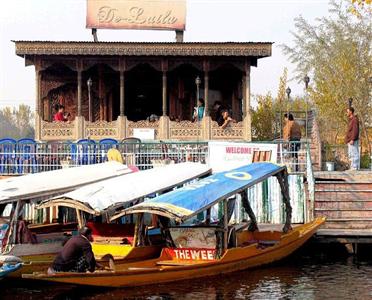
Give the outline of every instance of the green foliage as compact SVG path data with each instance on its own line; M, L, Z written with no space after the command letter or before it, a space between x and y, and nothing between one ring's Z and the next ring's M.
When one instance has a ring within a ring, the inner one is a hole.
M23 138L34 138L34 117L29 106L21 104L18 108L14 108L6 107L0 110L0 138L5 138L7 137L16 139Z
M284 68L282 76L279 79L279 84L278 91L274 107L276 111L286 111L288 108L288 102L289 104L288 98L286 93L287 83L288 72L287 68Z
M273 109L273 99L270 93L266 95L262 96L257 96L258 107L252 114L252 135L254 140L274 140L274 131L275 113Z
M284 124L283 115L287 112L301 111L305 112L306 109L310 109L306 103L305 99L300 97L293 98L289 100L286 93L287 83L287 69L285 68L282 75L279 79L279 84L277 97L275 98L269 93L265 95L259 95L255 97L258 104L257 109L252 111L252 136L253 140L271 140L279 138L281 135L280 133Z
M372 0L351 0L351 5L350 3L349 9L351 12L352 13L358 17L361 17L365 11L367 11L371 12L372 10Z
M309 91L311 99L318 109L322 133L334 131L333 138L337 137L338 133L344 132L347 120L345 113L348 103L347 101L350 97L354 99L353 105L355 108L362 126L372 123L372 106L369 100L370 83L369 79L372 75L372 15L366 10L361 17L357 18L347 9L351 2L341 1L331 1L330 16L318 19L316 24L311 24L301 17L295 19L294 46L282 45L284 53L288 55L290 61L296 65L296 76L299 81L307 74L311 74L312 79Z
M335 155L336 157L335 151L331 145L327 143L324 146L324 153L325 157L324 158L326 162L334 162L335 160Z
M371 167L371 159L368 153L366 153L361 156L360 165L360 167L363 169L370 169Z

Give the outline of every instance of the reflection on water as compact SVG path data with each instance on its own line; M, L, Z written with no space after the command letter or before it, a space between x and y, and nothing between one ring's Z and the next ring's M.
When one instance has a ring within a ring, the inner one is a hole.
M129 298L156 299L266 299L372 299L372 255L356 260L351 257L340 256L340 249L336 248L325 252L317 247L310 247L273 266L239 272L208 278L191 280L168 284L126 289L101 289L60 285L27 283L6 280L1 283L2 288L7 287L0 297L4 299L107 299L125 299Z

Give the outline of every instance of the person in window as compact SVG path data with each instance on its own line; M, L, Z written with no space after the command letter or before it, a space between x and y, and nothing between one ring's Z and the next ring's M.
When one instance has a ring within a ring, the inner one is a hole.
M68 121L68 119L70 115L69 113L67 114L66 115L64 109L66 108L63 105L57 104L56 103L55 108L56 112L53 118L54 121L59 122L64 122Z
M97 265L92 249L90 242L93 241L91 228L84 227L80 230L79 235L75 236L68 240L61 251L56 257L51 267L48 271L49 273L60 272L88 272L86 271L94 272Z
M221 126L224 124L224 120L222 115L222 111L225 109L221 102L219 101L215 101L213 107L215 114L214 121L216 121L220 127Z
M221 112L221 114L223 121L222 125L220 125L222 129L224 129L231 123L236 123L236 119L235 121L234 119L230 117L229 111L227 109L223 109Z
M198 100L196 108L195 106L194 109L193 120L195 121L199 121L199 122L203 119L205 111L205 104L203 99L201 98L199 99Z

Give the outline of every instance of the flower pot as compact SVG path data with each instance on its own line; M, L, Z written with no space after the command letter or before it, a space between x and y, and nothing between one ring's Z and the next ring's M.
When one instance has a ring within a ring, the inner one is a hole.
M326 164L326 171L335 171L335 163L333 162L328 162L324 163Z

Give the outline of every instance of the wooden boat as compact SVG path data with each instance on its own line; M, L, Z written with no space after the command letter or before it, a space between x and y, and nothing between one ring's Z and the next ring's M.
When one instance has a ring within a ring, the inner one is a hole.
M45 199L69 192L77 188L103 180L128 174L134 171L130 168L117 162L108 162L100 164L89 165L25 175L21 176L8 178L0 181L0 255L11 255L20 257L25 263L22 271L31 271L38 270L37 266L39 262L50 261L62 249L62 242L66 239L66 235L71 235L72 231L78 230L78 224L74 222L65 224L52 223L50 224L32 224L28 225L23 219L24 210L29 209L31 203L35 204ZM21 230L27 234L28 238L27 240L20 234ZM20 272L13 272L10 276L20 276ZM39 269L44 268L44 264L42 263ZM9 215L3 214L8 210ZM34 238L31 244L30 237Z
M168 237L168 245L162 249L161 255L157 258L119 264L114 271L98 271L91 273L57 273L51 274L43 273L23 274L24 278L64 283L98 286L117 287L137 286L162 283L222 274L264 265L281 259L292 253L307 241L324 222L325 218L319 218L307 224L299 225L292 228L291 221L291 208L288 189L286 168L270 163L256 163L230 171L223 172L209 176L193 184L142 203L129 207L112 218L114 219L124 214L137 214L136 234L134 242L135 246L144 246L146 242L146 227L144 223L144 214L155 214L170 221L166 224L163 219L163 235ZM272 230L260 231L254 213L249 204L247 188L271 176L276 176L281 187L283 199L286 209L285 223L282 231ZM241 197L242 204L250 218L250 222L235 225L227 224L231 216L233 204L238 193ZM221 202L223 206L223 216L221 220L214 224L210 222L211 207ZM194 225L186 224L195 221L195 216L203 212L205 217L202 224Z
M169 165L161 168L151 169L105 180L85 186L70 192L41 202L37 209L45 209L53 207L65 207L75 210L78 222L75 226L75 230L86 225L92 229L94 240L92 246L96 259L106 262L110 259L115 259L119 262L129 255L128 259L134 260L158 256L161 249L157 245L133 248L130 242L134 235L134 224L112 224L89 221L84 220L83 216L87 213L92 216L101 216L106 219L110 213L139 201L148 196L155 193L161 193L177 186L181 186L185 183L206 175L210 173L210 167L197 163L182 163L175 165ZM40 271L50 266L55 256L61 249L62 245L60 241L56 243L43 244L29 244L28 253L21 253L20 257L24 260L24 266L21 271L12 275L17 277L21 273ZM58 238L57 232L64 233L58 229L51 230L52 226L66 229L67 224L48 224L49 230L46 236ZM47 232L45 225L36 228L40 231ZM46 249L40 251L43 245ZM31 254L31 248L35 249Z
M42 202L38 208L44 208L56 206L61 206L73 208L77 210L80 228L84 225L81 216L81 212L85 212L92 215L105 215L112 211L120 210L136 202L140 202L149 195L162 193L194 180L208 175L212 170L204 164L188 162L185 163L173 164L164 166L130 174L122 178L114 178L90 185L85 186L69 193ZM96 257L99 259L108 255L116 259L124 259L132 250L131 242L134 236L134 224L115 224L87 222L86 225L92 229L94 240L92 247ZM124 239L127 240L126 244L122 243Z

